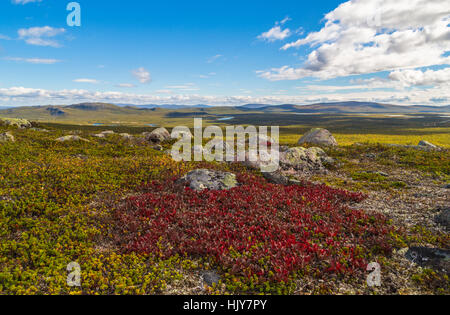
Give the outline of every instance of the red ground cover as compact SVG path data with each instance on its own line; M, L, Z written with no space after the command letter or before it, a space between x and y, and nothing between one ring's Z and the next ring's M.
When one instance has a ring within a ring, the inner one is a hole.
M116 213L124 234L122 241L126 250L144 253L153 253L165 257L176 255L213 258L219 269L236 277L258 283L286 281L296 273L349 274L366 269L369 255L390 252L388 236L391 229L384 216L368 214L361 210L350 209L349 204L363 201L364 195L330 188L324 185L286 186L270 184L261 178L250 175L238 175L238 180L242 185L228 191L210 191L196 192L180 186L174 181L149 184L144 195L129 198Z

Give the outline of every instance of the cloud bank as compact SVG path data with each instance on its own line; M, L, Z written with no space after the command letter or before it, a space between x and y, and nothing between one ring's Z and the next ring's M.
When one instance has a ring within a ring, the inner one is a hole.
M295 80L307 77L316 77L322 79L328 79L353 75L367 74L385 71L392 71L449 64L450 58L447 54L450 50L450 7L447 1L437 0L352 0L342 4L337 8L325 16L325 25L320 31L310 33L304 38L286 44L280 49L287 50L304 46L309 46L312 50L303 66L298 68L290 66L285 66L264 71L258 71L258 76L272 81L285 80Z

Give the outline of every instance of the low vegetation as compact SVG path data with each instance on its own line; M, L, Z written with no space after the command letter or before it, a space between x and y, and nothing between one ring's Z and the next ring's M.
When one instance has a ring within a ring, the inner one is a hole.
M371 261L377 261L388 269L392 267L392 251L414 243L430 243L442 247L449 247L448 234L437 234L420 226L413 230L401 227L387 215L366 211L358 202L364 202L365 195L348 191L380 189L401 192L409 188L402 180L364 172L383 168L416 171L440 185L448 183L450 172L449 159L445 152L421 152L370 144L340 147L326 151L341 164L341 171L361 187L351 186L345 177L335 188L307 183L287 187L268 183L257 173L235 164L177 162L143 142L126 140L115 134L103 140L91 136L105 127L41 124L34 127L47 128L49 132L0 125L0 132L10 131L17 141L0 144L0 294L156 294L191 293L333 293L340 292L367 293L365 265ZM199 167L236 172L242 185L227 192L194 192L179 186L174 180ZM419 292L446 293L446 278L423 270L412 279ZM82 271L82 288L66 286L67 266L71 261L79 263ZM204 289L198 272L209 269L218 272L223 280L220 287ZM53 140L75 130L89 142L59 143ZM119 126L106 129L137 134L151 128ZM298 281L315 283L314 289L300 285ZM356 163L355 156L373 154L368 158ZM351 290L340 291L341 284L352 286ZM318 182L327 182L324 174Z

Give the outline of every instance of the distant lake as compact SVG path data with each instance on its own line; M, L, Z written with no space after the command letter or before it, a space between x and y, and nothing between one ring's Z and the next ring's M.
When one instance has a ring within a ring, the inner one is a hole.
M236 117L225 117L217 119L219 121L225 121L234 119Z
M91 125L95 126L102 126L105 124L101 123L95 123Z
M148 126L152 127L156 127L159 125L153 124L148 124Z

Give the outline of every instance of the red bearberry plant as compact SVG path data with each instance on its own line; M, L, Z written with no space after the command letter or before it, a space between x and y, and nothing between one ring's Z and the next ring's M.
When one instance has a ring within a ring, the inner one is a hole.
M368 263L367 258L381 254L386 255L390 253L389 236L392 228L384 216L355 209L350 205L364 200L363 194L334 189L323 185L284 186L268 183L258 176L241 174L237 176L241 185L230 190L197 192L177 184L175 180L167 182L153 182L145 188L146 194L129 198L117 211L117 218L122 229L121 241L126 251L154 254L164 258L176 255L210 259L231 283L240 282L239 288L262 290L270 284L285 284L302 274L317 277L363 274Z

